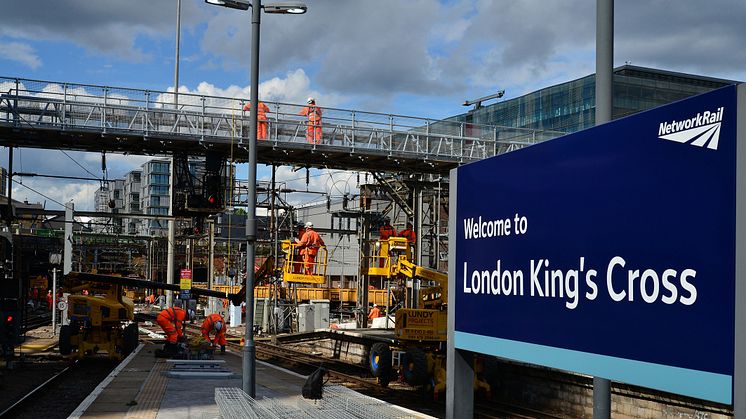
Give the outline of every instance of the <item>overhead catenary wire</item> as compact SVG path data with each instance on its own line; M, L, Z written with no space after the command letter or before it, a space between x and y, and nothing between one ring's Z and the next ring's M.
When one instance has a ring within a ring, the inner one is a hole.
M26 185L14 179L13 180L14 183L23 187L53 202L54 202L63 207L66 205L62 203Z
M100 179L100 178L82 165L65 151L61 149L57 149L65 155L77 165L89 174L94 177Z

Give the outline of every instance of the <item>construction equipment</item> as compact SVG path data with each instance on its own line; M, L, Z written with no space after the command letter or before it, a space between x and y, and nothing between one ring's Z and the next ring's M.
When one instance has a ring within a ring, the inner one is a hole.
M69 288L71 281L66 283L67 289L71 294L67 298L69 323L60 327L59 350L62 355L68 355L74 352L75 358L82 358L89 354L94 354L101 350L107 351L109 357L117 359L124 357L134 350L138 343L138 326L134 319L134 305L132 300L124 295L123 285L92 282L81 282Z
M382 386L387 386L394 371L394 360L399 359L398 372L402 379L409 384L416 386L424 385L429 386L435 398L445 390L446 374L447 306L448 274L435 270L417 265L412 262L412 249L407 239L400 237L391 237L386 240L378 240L375 246L371 246L374 254L370 256L367 271L370 276L379 276L396 282L400 288L406 288L406 280L417 279L426 281L431 284L420 288L414 307L399 308L395 312L395 321L394 336L396 344L392 347L385 343L376 343L371 346L369 354L369 365L372 373ZM477 377L474 384L476 389L489 393L491 388L481 377ZM474 362L481 364L480 359ZM397 351L399 356L393 356Z
M255 270L255 282L257 283L265 280L273 275L275 270L275 262L274 257L270 255L265 260L259 268ZM244 284L237 293L231 295L231 301L234 306L239 306L245 301L246 285ZM255 297L257 297L256 285L255 287ZM267 292L269 295L269 288L267 288Z
M135 349L138 343L138 326L134 319L134 305L132 300L125 296L124 287L137 287L145 289L180 291L179 284L166 284L119 276L77 272L71 272L64 277L64 290L71 293L68 297L68 324L60 327L59 348L61 354L68 355L75 352L75 357L82 358L89 354L94 354L99 350L105 350L111 358L122 358ZM189 294L225 298L225 294L211 290L191 288Z
M283 240L280 247L285 255L285 260L283 264L283 281L291 283L324 284L326 281L327 257L328 255L326 246L322 246L318 248L318 252L316 256L315 261L308 266L303 261L296 243L291 240Z

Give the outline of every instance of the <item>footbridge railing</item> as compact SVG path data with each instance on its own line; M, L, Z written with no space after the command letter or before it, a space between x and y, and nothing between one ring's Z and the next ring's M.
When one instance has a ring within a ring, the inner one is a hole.
M199 144L212 143L233 143L240 147L246 147L249 125L249 112L243 110L248 99L179 93L177 105L173 92L112 87L0 77L0 126L31 129L97 133L123 136L162 139L175 138L194 141ZM556 137L563 133L486 125L323 107L322 140L317 144L308 142L306 135L306 118L298 114L304 105L265 101L271 111L267 113L268 135L265 141L279 148L295 144L313 148L344 148L353 153L384 153L396 159L442 160L460 163L482 159Z

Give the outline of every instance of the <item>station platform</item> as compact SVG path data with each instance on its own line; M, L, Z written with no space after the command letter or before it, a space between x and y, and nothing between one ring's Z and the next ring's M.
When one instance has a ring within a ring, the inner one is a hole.
M174 361L154 357L155 350L161 348L161 344L143 343L118 366L78 407L70 418L88 418L107 419L111 418L150 419L192 418L197 419L217 418L221 416L215 397L215 389L229 387L241 388L242 382L240 373L242 365L240 354L228 351L225 355L216 354L215 358L224 374L218 378L177 377L171 371ZM301 389L307 377L261 361L256 362L256 399L271 398L283 402L293 402L300 397ZM428 418L430 417L410 410L389 405L402 413L401 417Z

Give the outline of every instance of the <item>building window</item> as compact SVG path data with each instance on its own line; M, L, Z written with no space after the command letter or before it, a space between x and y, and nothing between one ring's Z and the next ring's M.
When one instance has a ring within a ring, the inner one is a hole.
M168 185L169 181L169 176L165 174L154 174L150 176L150 184L153 185Z
M152 163L151 164L151 172L154 173L169 173L169 163L161 162L154 162Z
M149 191L151 195L168 195L168 186L164 186L152 185L150 186L149 187Z

